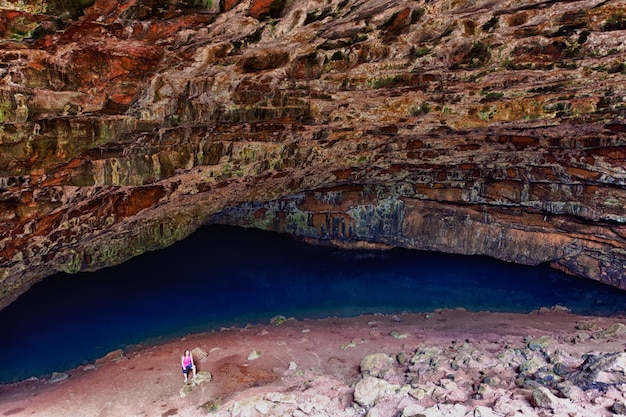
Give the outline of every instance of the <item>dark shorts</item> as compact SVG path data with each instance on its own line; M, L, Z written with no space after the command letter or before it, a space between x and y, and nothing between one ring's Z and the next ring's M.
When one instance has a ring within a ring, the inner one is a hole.
M189 371L193 369L193 366L191 364L186 367L182 369L183 374L187 374Z

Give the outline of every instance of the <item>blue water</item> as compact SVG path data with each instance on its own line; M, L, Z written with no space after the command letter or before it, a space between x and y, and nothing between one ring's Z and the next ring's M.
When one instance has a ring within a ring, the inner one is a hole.
M277 314L299 318L316 318L332 316L354 316L367 313L424 312L440 308L464 307L470 310L525 312L558 304L568 307L575 313L590 315L615 315L625 313L626 293L593 282L573 278L545 266L529 267L505 263L482 257L468 257L398 249L385 252L345 251L297 242L286 236L256 230L219 226L206 226L187 239L161 251L145 254L119 266L95 272L74 275L58 274L39 283L0 313L0 384L66 370L91 361L113 350L146 341L162 341L194 332L209 331L220 327L265 322Z

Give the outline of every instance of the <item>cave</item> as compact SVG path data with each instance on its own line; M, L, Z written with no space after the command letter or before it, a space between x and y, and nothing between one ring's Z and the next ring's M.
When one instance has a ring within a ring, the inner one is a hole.
M615 2L555 2L511 2L350 0L308 1L301 0L35 1L2 1L0 14L0 315L7 316L27 299L58 280L78 289L86 277L109 274L152 256L158 258L210 230L255 233L270 247L285 237L296 248L343 257L353 269L401 256L470 271L475 264L506 268L504 284L525 284L512 293L485 286L497 301L539 297L546 291L558 296L512 309L521 324L537 312L563 317L588 315L603 323L621 318L625 285L626 90L624 12ZM442 287L443 301L429 305L395 306L397 310L429 315L428 309L453 322L463 314L441 310L465 308L469 321L475 310L497 312L499 306L463 304L477 295L451 281ZM532 391L529 405L554 411L565 406L553 398L560 367L538 385L522 374L521 388ZM624 400L611 397L615 383L572 379L584 390L601 388L606 407L621 415ZM623 336L617 322L613 336L586 328L585 340L561 336L584 344L607 337L606 347ZM350 414L383 407L360 398ZM90 363L113 347L99 343L101 350L82 358ZM445 303L460 286L468 300ZM559 297L588 302L585 307L564 306ZM427 409L438 397L431 391L417 406ZM1 412L17 414L27 409L18 404ZM127 285L149 286L149 282L127 278ZM529 334L526 349L538 346ZM229 372L244 369L224 362ZM176 415L180 410L169 408L162 415ZM213 409L215 397L202 406ZM439 389L455 391L439 381ZM561 398L575 395L561 390ZM569 364L582 373L581 364Z
M11 343L0 346L0 383L14 382L32 377L42 377L94 361L112 351L134 345L168 341L190 334L218 330L225 327L244 327L250 323L269 323L277 317L301 320L331 317L351 317L367 314L427 313L442 309L456 309L527 314L551 308L586 316L618 316L626 314L626 293L610 286L570 276L547 265L525 266L484 257L402 249L341 249L330 246L312 245L284 234L230 226L210 225L202 228L187 238L165 249L144 254L118 266L75 274L60 273L36 285L0 314L0 326ZM47 355L36 355L43 343ZM13 359L19 356L29 359L17 362ZM23 332L23 323L28 323L28 332Z

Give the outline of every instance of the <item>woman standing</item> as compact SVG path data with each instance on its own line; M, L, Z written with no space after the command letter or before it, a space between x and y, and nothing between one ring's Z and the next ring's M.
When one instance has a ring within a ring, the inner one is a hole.
M189 370L193 370L193 378L197 377L196 376L196 368L193 359L193 357L188 349L186 350L185 350L183 355L181 358L182 371L184 375L184 382L186 383L188 380L188 374Z

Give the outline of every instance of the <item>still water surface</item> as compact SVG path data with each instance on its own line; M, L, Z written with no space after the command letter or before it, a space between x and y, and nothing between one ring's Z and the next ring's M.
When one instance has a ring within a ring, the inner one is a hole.
M505 263L482 257L469 257L396 249L384 252L348 251L305 245L286 236L262 231L221 226L208 226L169 248L137 257L121 265L96 272L73 275L58 274L39 283L0 313L0 384L72 368L134 343L162 341L194 332L209 331L220 327L265 322L277 314L299 318L344 317L368 313L425 312L440 308L464 307L469 310L524 312L560 304L580 315L617 315L626 312L626 292L585 280L573 278L545 266L529 267Z

